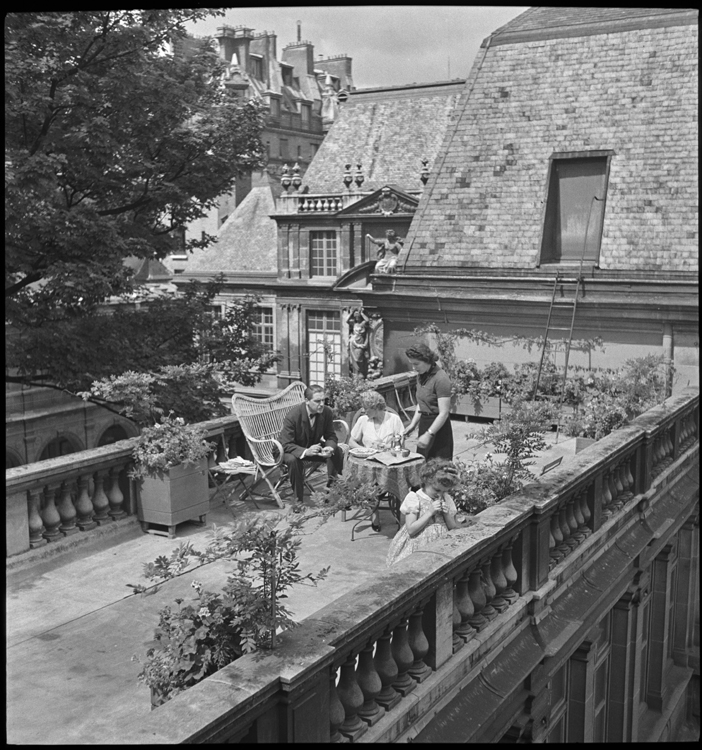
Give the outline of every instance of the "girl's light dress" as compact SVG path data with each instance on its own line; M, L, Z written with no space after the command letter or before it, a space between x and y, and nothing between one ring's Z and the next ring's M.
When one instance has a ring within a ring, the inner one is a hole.
M427 525L414 537L410 536L405 522L390 543L385 565L390 566L433 541L448 536L448 530L442 513L437 513L434 517L434 522ZM433 500L420 488L415 492L409 492L400 507L401 513L405 515L412 514L419 516L433 509ZM444 493L443 498L447 505L449 513L455 514L457 509L453 500L448 493Z

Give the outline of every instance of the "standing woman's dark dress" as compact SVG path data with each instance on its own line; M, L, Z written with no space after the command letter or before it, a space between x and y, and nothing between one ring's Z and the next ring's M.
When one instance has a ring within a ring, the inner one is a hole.
M419 381L417 389L417 398L418 408L421 414L418 426L418 435L421 436L431 426L439 412L438 399L443 397L450 398L452 394L449 376L435 363L428 372L419 375ZM428 459L433 458L443 458L452 461L454 443L451 422L449 418L437 432L429 448L425 450L416 449Z

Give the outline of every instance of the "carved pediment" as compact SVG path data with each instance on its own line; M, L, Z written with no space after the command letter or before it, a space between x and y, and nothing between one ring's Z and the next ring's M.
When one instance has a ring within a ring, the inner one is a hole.
M370 195L342 210L338 215L351 214L390 216L394 214L414 214L418 204L418 199L391 186L385 186Z

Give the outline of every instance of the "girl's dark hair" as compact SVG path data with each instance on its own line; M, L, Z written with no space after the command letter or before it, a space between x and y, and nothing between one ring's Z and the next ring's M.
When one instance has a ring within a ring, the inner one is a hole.
M453 488L459 480L458 471L456 467L452 462L445 459L435 458L428 461L420 470L420 478L423 488L428 483L436 484L445 490L449 490Z
M422 343L413 346L405 350L406 357L422 361L431 365L435 364L438 360L438 355L428 346Z

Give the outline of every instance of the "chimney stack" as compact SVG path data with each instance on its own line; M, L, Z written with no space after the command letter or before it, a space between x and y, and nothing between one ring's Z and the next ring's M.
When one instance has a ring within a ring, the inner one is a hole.
M297 20L297 43L301 43L301 21Z

